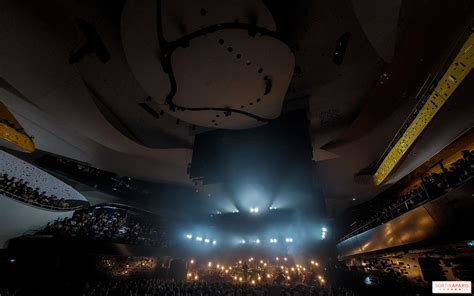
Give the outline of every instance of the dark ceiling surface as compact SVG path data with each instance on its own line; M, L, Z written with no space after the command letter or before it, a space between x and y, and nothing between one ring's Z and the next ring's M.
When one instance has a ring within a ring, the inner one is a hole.
M308 107L316 174L331 214L353 204L352 197L362 202L383 189L355 183L354 175L378 159L416 103L417 91L429 75L435 76L472 15L472 1L465 0L445 1L374 0L292 1L263 1L274 17L278 32L295 53L296 65L285 101ZM115 172L145 179L192 184L186 172L193 144L193 136L197 131L184 124L178 124L172 116L158 113L160 121L137 104L146 102L147 95L130 73L120 42L119 28L121 9L125 1L49 1L20 3L10 0L0 2L0 59L0 77L5 83L0 84L0 97L18 117L25 129L33 133L41 149L82 161ZM106 66L91 54L74 67L55 66L56 58L67 58L70 51L83 41L84 35L74 23L79 17L93 24L110 51L111 59ZM462 90L454 98L449 110L438 115L435 123L446 128L440 137L434 131L427 133L437 147L443 147L473 122L465 106L472 107L468 90ZM392 182L432 156L433 149L428 153L411 154L398 174L394 175ZM43 43L16 37L16 33L41 34ZM347 42L343 58L335 57L339 41L345 38ZM94 101L84 102L83 92L93 93ZM130 109L126 101L136 101L136 109ZM458 119L447 125L442 124L454 117Z

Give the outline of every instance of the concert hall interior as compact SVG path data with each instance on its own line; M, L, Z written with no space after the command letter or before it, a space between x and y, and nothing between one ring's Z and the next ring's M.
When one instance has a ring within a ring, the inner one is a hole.
M328 295L427 295L447 293L471 293L474 279L474 230L471 226L474 209L474 73L474 2L469 0L441 1L377 0L93 0L1 0L0 5L0 296L49 295L105 296L158 295Z

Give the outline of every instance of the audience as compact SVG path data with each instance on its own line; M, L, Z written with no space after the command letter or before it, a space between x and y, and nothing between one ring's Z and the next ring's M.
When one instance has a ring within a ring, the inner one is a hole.
M17 179L14 177L9 177L8 174L0 175L0 191L4 192L10 197L24 201L28 203L50 208L54 208L67 209L71 208L70 204L64 198L60 198L55 195L47 195L46 192L40 192L39 188L33 188L29 186L29 182L22 179Z
M71 218L58 219L52 223L50 223L38 233L43 234L48 234L60 237L110 241L154 246L165 246L164 234L160 230L155 223L146 222L145 219L141 219L135 215L129 215L125 212L122 212L117 209L100 209L95 208L91 209L77 210Z
M442 196L447 192L455 188L474 175L474 151L463 150L462 153L463 157L451 164L450 168L446 169L441 163L441 173L433 173L428 176L422 177L421 186L415 188L406 194L397 196L395 198L385 197L381 199L370 201L364 205L363 212L359 212L358 219L351 224L352 232L341 239L343 240L391 220L392 219L417 207L424 203Z
M333 289L302 285L279 286L264 284L266 285L255 285L223 283L191 282L193 283L169 281L151 279L136 279L134 280L112 280L90 281L75 285L69 285L66 287L51 287L51 289L57 289L56 293L65 295L90 296L152 296L157 295L180 296L210 296L217 295L221 296L282 295L288 296L293 295L323 296L327 295L342 296L351 296L356 294L341 287ZM12 296L31 295L20 289L13 289L9 290L0 291L0 295Z

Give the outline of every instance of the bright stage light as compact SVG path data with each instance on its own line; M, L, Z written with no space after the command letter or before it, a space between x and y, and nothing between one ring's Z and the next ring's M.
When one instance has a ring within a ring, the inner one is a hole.
M256 241L256 244L260 244L260 240L258 238Z
M285 241L287 243L292 243L293 242L293 238L286 238Z
M216 245L217 241L216 243L216 240L213 240L212 243L214 245Z
M322 227L321 231L322 231L321 238L323 241L326 237L327 231L328 231L326 227Z
M232 213L239 213L239 210L233 210Z
M198 236L196 237L196 241L201 241L204 239L202 237Z
M247 242L244 240L240 240L239 243L241 244L245 244Z
M190 260L190 264L194 264L194 260L192 260L194 259Z
M186 237L187 239L191 240L193 238L192 234L187 234Z
M287 261L288 260L287 257L284 257L284 261Z
M271 241L269 242L274 244L278 242L276 238L272 238L269 240Z
M206 238L205 240L204 238L204 242L207 244L210 243L210 240Z

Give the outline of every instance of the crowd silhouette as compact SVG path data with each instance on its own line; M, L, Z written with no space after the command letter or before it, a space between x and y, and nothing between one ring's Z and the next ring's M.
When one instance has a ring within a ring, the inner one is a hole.
M22 179L18 179L13 176L10 177L8 174L0 175L0 192L2 192L8 196L25 202L39 206L50 208L61 209L70 209L72 208L69 202L63 198L59 197L54 194L50 195L43 191L38 188L34 188L29 185L29 182Z
M53 292L44 291L44 293L36 291L37 294L31 294L25 289L5 289L0 295L5 296L44 295L51 293L48 295L95 296L156 296L154 295L172 296L264 296L268 295L301 296L305 295L310 296L324 296L328 295L337 296L352 296L356 294L342 287L334 289L302 285L292 285L284 286L265 284L260 285L238 284L219 282L212 283L206 282L179 282L167 280L145 279L122 279L115 280L88 281L66 285L62 287L50 287L57 290Z
M71 218L66 217L47 224L45 228L38 233L52 235L63 238L73 238L91 240L97 240L141 245L158 246L165 247L164 234L155 222L148 222L141 218L135 215L127 214L127 212L109 208L105 209L90 208L76 211Z

